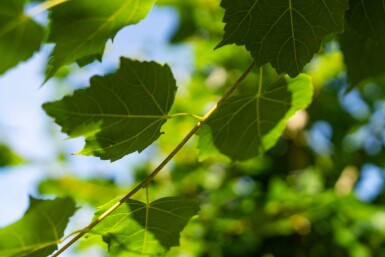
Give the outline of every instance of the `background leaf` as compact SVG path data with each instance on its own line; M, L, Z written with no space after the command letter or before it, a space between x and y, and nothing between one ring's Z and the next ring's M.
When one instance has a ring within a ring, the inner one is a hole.
M50 62L47 68L46 75L46 80L53 76L60 67L75 61L82 65L90 63L96 59L100 60L107 40L113 38L119 30L128 25L135 24L145 17L155 2L155 0L112 0L108 1L100 0L78 0L66 2L52 9L50 17L51 21L50 26L51 30L48 41L56 44L56 45L50 57Z
M385 68L383 62L385 58L385 8L384 1L378 1L374 0L368 1L350 0L349 5L350 7L346 14L346 18L349 28L341 35L340 40L341 48L344 54L344 60L346 64L348 77L353 86L364 80L377 77L385 73Z
M349 8L346 14L346 20L351 28L355 30L360 36L364 36L369 38L376 39L385 38L385 5L384 1L374 0L363 1L359 0L349 0Z
M24 162L23 158L14 152L6 145L0 143L0 167L11 166L20 164Z
M340 36L340 42L344 57L344 61L347 67L347 72L349 80L353 86L364 80L377 77L385 73L384 61L385 59L385 39L377 40L358 35L356 31L349 29Z
M222 0L221 5L225 10L224 22L226 23L224 37L218 47L234 43L238 45L244 45L254 58L258 66L271 62L272 66L280 73L286 72L291 76L297 76L302 70L303 66L309 62L313 56L313 54L318 52L324 37L329 34L343 31L344 19L344 14L348 4L348 0L310 0L306 1L296 0L272 0L268 1L248 0L240 0L236 1L228 0Z
M288 119L294 115L296 111L306 108L312 100L313 90L310 77L302 74L294 79L287 76L268 86L263 87L260 94L245 94L232 97L216 110L208 120L206 125L211 129L214 145L222 152L234 160L244 160L256 156L260 153L267 150L273 146L281 134ZM200 149L210 147L202 144L207 144L207 141L200 141ZM200 131L197 135L201 136Z
M30 197L30 204L29 208L21 219L14 223L4 228L0 229L0 256L5 257L41 257L48 256L57 249L57 245L60 241L69 220L76 210L74 201L70 198L57 198L54 200L41 200Z
M32 56L34 52L39 50L44 35L43 28L29 17L24 14L24 10L25 0L2 0L0 3L0 54L1 58L0 65L0 74L15 66L20 62L28 59Z
M190 218L197 214L199 208L197 201L180 197L167 197L156 200L148 205L142 202L130 199L127 203L123 205L94 228L90 233L103 234L103 240L109 244L109 256L156 256L163 255L166 250L173 246L179 245L179 239L180 233L186 225ZM101 206L95 214L95 218L99 216L113 205L117 201L113 201L105 205Z
M48 179L41 181L39 185L38 190L40 194L46 195L69 196L75 198L80 202L86 203L93 206L99 206L116 197L114 196L126 193L128 189L123 189L118 187L113 181L102 179L82 179L69 176L64 177Z
M62 126L62 131L73 137L82 136L86 137L86 145L80 154L97 156L102 159L117 160L128 154L136 151L141 152L161 135L160 128L166 121L166 116L173 103L176 89L176 83L171 71L167 65L162 66L154 62L140 62L122 58L120 67L115 73L104 76L94 76L91 80L91 88L78 90L71 96L67 96L63 100L44 104L43 107L47 114L55 118L55 122Z

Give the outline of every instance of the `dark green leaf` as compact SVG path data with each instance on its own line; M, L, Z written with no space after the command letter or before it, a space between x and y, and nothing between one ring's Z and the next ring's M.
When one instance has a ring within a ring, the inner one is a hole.
M167 197L156 200L148 205L142 202L134 200L130 200L119 208L94 228L91 232L102 235L104 241L108 243L109 247L109 256L163 256L166 250L173 246L179 245L179 239L180 233L186 225L190 218L197 214L199 208L197 201L180 197ZM98 217L117 202L113 201L103 206L95 213L95 217Z
M341 35L340 40L341 48L343 52L344 56L344 61L346 65L348 77L353 86L364 80L372 78L385 74L385 67L384 63L385 57L385 38L381 40L377 41L370 38L359 36L356 32L351 30L347 30Z
M8 146L4 144L0 144L0 167L17 165L22 163L24 159L12 151Z
M0 54L1 58L0 65L0 74L15 66L20 62L28 59L32 56L34 52L39 50L44 35L43 32L43 28L35 22L29 17L25 15L23 11L24 9L25 0L2 0L0 3Z
M313 56L313 54L318 52L324 37L329 34L343 31L344 19L344 14L348 4L347 0L271 0L267 1L249 0L222 0L221 5L225 10L224 22L226 23L224 39L217 47L233 43L240 45L245 45L259 66L271 61L272 66L276 69L278 73L286 72L291 76L297 76L302 70L303 66L309 62Z
M161 135L160 128L166 122L167 114L173 104L176 88L176 82L167 64L163 66L153 62L140 62L122 58L120 67L115 73L104 76L94 76L91 80L91 88L77 90L72 96L68 96L60 101L44 104L43 106L48 115L54 117L56 122L62 127L62 131L73 137L82 136L86 137L86 145L80 154L97 156L102 159L117 160L128 154L136 151L141 152Z
M288 76L284 77L271 85L262 88L260 93L240 95L232 97L221 106L213 114L208 120L206 125L211 129L213 141L218 150L225 154L234 160L243 160L251 158L269 149L274 145L284 129L288 119L294 115L296 111L306 108L310 103L312 99L313 89L310 78L305 75L300 75L293 79ZM200 148L210 147L207 141L200 141Z
M42 257L47 256L57 249L57 245L60 241L69 220L76 210L74 201L70 198L58 198L54 200L42 200L31 198L30 199L30 206L22 218L16 222L4 228L0 229L0 256L5 257Z
M349 3L350 7L346 14L346 18L350 29L347 29L340 38L341 47L344 54L344 60L347 67L347 73L352 87L364 80L374 78L385 73L384 58L385 60L385 6L384 1L372 0L363 1L357 0L350 0Z
M346 14L346 19L350 27L351 28L356 31L358 35L368 37L374 39L385 38L385 2L382 0L349 0L349 9Z
M96 59L101 59L107 39L113 39L119 30L128 25L135 24L145 17L153 5L156 0L112 0L108 1L100 0L77 0L75 1L68 1L55 7L51 12L51 21L50 25L51 31L48 40L56 45L51 55L49 64L46 73L46 80L53 76L60 67L71 63L75 61L82 65L88 64Z

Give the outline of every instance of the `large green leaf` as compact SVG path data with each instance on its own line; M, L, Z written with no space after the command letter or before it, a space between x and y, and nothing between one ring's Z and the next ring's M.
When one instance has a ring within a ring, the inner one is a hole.
M153 62L140 62L122 58L120 67L115 73L104 76L94 76L91 80L91 87L75 91L74 96L68 96L60 101L43 104L46 113L55 118L56 123L62 126L62 131L73 137L82 136L86 137L86 145L80 154L97 156L102 159L117 160L128 154L136 151L141 152L161 135L160 128L166 122L167 114L173 104L176 88L176 83L171 71L167 65L162 66Z
M224 22L226 22L224 38L218 47L229 44L234 43L238 45L245 45L259 66L271 61L272 66L276 69L278 73L286 72L291 76L297 76L302 70L303 66L310 61L314 53L318 52L324 37L329 34L336 32L343 32L344 22L344 14L348 4L348 0L271 0L267 1L253 0L222 0L221 5L225 10Z
M312 100L313 90L310 77L302 74L292 80L288 75L268 86L264 86L258 94L245 94L232 97L216 110L208 120L206 124L211 130L212 140L217 148L224 154L235 160L243 160L254 157L270 148L274 145L284 129L288 119L294 115L296 111L306 108ZM199 136L204 138L204 140L199 139L200 149L210 147L206 128L203 132L198 132Z
M157 200L149 204L134 200L130 200L115 211L94 228L91 233L99 234L103 236L103 240L109 245L109 256L122 256L126 257L135 256L163 256L166 250L173 246L179 245L179 241L180 233L186 225L190 218L197 214L199 207L196 200L188 199L180 197L165 197ZM94 216L98 217L112 206L117 201L112 201L105 205L101 206Z
M29 208L21 219L14 223L4 228L0 229L0 256L5 257L42 257L47 256L57 249L57 245L60 241L69 220L76 210L74 201L70 198L58 198L54 200L40 200L31 197Z
M43 32L43 28L35 22L23 12L26 0L2 0L0 3L0 54L1 58L0 65L0 74L15 66L20 62L28 59L32 56L34 52L39 50L44 35Z
M51 78L61 66L77 61L81 65L88 64L96 59L100 60L107 40L113 38L119 30L128 25L135 24L145 17L155 2L156 0L78 0L74 1L68 1L52 9L50 17L51 21L50 26L51 30L48 41L56 44L56 45L50 57L50 62L47 68L46 75L46 79Z

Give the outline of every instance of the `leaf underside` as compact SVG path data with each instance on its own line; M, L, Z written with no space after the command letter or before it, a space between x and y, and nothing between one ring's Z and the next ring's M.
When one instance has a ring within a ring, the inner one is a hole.
M348 6L348 0L271 0L267 1L253 0L222 0L221 5L225 10L224 22L226 23L224 37L218 47L234 43L238 45L244 45L256 61L257 66L261 66L269 61L278 73L286 72L293 77L299 74L303 68L319 50L324 37L332 33L342 32L344 27L344 13Z
M21 219L14 223L6 227L0 229L0 256L5 257L37 257L48 256L57 249L57 245L63 235L65 229L70 217L73 215L76 210L74 201L70 198L57 198L54 200L42 200L31 198L29 208Z
M197 201L180 197L167 197L156 200L148 205L142 202L134 200L130 200L119 208L95 227L90 234L95 234L102 235L105 242L108 243L109 252L109 256L123 256L127 257L134 256L163 256L166 250L173 246L179 245L179 239L180 233L186 225L189 220L200 210ZM113 201L105 205L101 206L95 214L95 219L99 216L113 205L117 201Z
M272 147L281 135L286 123L288 119L294 115L296 111L306 108L311 102L313 93L313 89L310 78L302 74L293 79L287 76L268 86L263 87L260 94L249 94L233 96L216 110L208 120L205 126L210 129L212 138L215 146L219 151L234 160L245 160L256 156ZM198 133L199 137L208 138L208 128ZM206 148L208 140L203 140L199 139L200 149Z
M112 0L108 1L100 0L77 0L75 1L68 1L53 8L50 17L50 33L48 41L56 44L51 56L46 72L46 80L53 76L60 67L76 61L82 66L92 62L97 59L100 60L102 56L107 39L113 39L119 30L128 25L136 24L145 17L152 7L156 0Z
M15 66L20 62L28 59L32 56L34 52L39 50L44 35L43 32L43 28L29 17L24 14L24 8L25 0L2 0L0 3L0 54L1 58L0 65L0 74Z
M94 76L91 80L91 87L75 91L74 96L68 96L59 101L44 104L43 107L49 116L55 118L55 122L62 127L62 131L73 137L84 136L86 141L85 147L79 154L97 156L104 160L108 159L112 161L118 160L128 154L136 151L141 152L161 135L160 128L166 121L166 116L173 103L176 90L176 82L168 65L162 66L154 62L137 62L122 57L120 67L115 73L104 76Z

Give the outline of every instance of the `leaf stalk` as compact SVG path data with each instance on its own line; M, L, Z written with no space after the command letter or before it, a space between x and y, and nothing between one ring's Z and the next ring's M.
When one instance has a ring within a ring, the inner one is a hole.
M68 1L70 0L49 0L40 4L33 8L29 11L28 10L27 15L32 17L37 15L56 6Z

